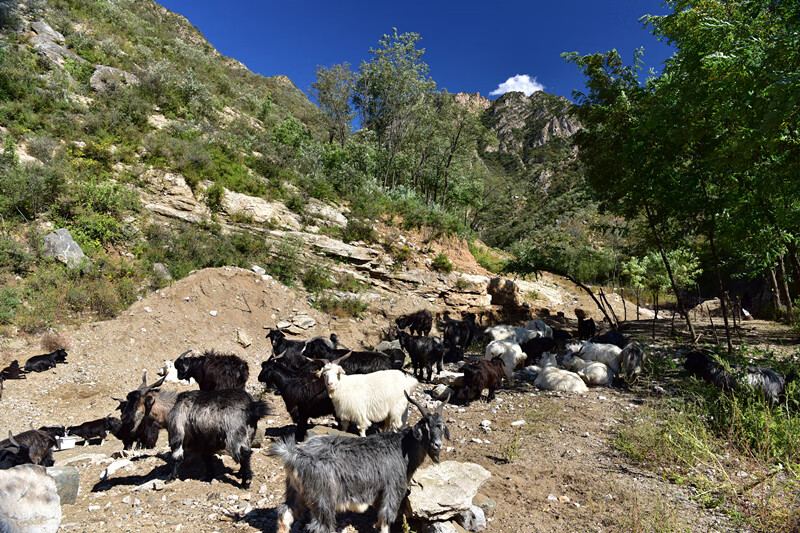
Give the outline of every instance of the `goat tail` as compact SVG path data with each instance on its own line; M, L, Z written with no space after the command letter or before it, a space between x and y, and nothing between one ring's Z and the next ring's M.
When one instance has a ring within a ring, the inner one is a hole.
M272 412L270 407L267 402L261 401L257 401L251 403L248 409L248 416L251 422L256 422L270 414Z
M297 444L296 444L294 435L287 435L272 444L268 450L268 455L277 457L283 461L285 466L289 468L294 468L294 465L298 456Z

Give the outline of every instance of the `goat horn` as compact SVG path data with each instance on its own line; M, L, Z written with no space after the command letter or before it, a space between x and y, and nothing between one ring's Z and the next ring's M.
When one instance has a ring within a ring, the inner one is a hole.
M188 354L192 352L192 349L190 349L181 354L178 358L178 359L182 359Z
M345 360L352 355L353 352L351 351L345 355L331 362L333 364L339 365L341 362Z
M11 430L9 430L9 440L11 443L12 444L16 446L19 446L18 442L14 439L13 434Z
M423 416L429 415L430 414L428 410L420 404L410 397L408 393L404 391L404 393L409 402L410 402L418 408Z
M438 407L437 407L435 412L440 415L442 414L443 409L444 405L448 402L450 398L450 394L448 394L444 401L441 402Z
M162 385L164 382L167 376L166 375L161 378L161 379L147 387L147 392Z
M146 380L146 371L144 371L142 378L142 383L139 387L138 389L141 390L145 389L147 387Z

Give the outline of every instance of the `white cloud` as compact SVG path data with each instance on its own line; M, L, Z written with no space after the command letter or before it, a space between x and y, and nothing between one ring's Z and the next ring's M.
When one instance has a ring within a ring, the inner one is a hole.
M492 96L501 95L506 93L515 91L522 92L529 97L532 93L543 90L544 86L536 80L536 78L531 79L530 75L521 75L517 75L509 78L504 82L498 85L497 89L489 93Z

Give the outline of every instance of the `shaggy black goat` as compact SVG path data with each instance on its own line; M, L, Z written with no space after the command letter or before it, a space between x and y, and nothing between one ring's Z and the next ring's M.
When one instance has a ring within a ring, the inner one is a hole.
M304 440L309 426L308 419L323 416L334 415L334 408L324 383L315 373L293 370L283 366L279 360L272 359L262 362L258 381L277 388L285 404L286 409L296 426L295 438L298 442Z
M3 449L20 445L27 448L29 460L27 462L43 466L52 466L54 463L52 452L52 448L57 444L55 438L44 432L32 429L12 436L11 432L9 432L9 438L0 442L0 449Z
M106 417L94 420L88 421L76 426L69 426L67 429L68 433L80 437L84 442L84 446L88 445L90 440L99 438L101 441L101 446L106 437L108 431Z
M729 391L746 385L761 392L770 402L777 403L783 395L787 381L777 372L771 368L758 366L748 366L743 369L734 367L731 372L727 370L713 360L705 353L698 351L688 352L684 368L694 375L701 378L708 383L723 390Z
M407 328L412 334L415 333L419 335L428 335L432 329L433 323L433 317L431 311L423 309L410 314L399 317L395 321L397 325L401 330Z
M4 379L26 379L27 375L26 377L17 360L13 360L10 364L1 371Z
M465 402L468 403L476 399L480 398L484 389L489 389L487 402L495 398L495 390L501 386L504 375L504 364L501 357L496 357L489 361L482 358L473 359L462 366L460 370L464 375L463 384L460 393Z
M528 340L519 345L526 356L525 365L537 364L544 353L555 350L557 344L554 338L548 337L536 337Z
M602 334L592 337L588 342L604 344L612 344L622 349L626 347L630 341L626 337L616 330L609 330Z
M377 351L351 351L347 349L334 349L317 340L311 340L306 346L303 352L303 356L313 359L330 361L340 358L349 353L353 354L340 364L347 374L366 374L382 370L401 369L404 359L400 359ZM317 365L314 370L321 368Z
M226 450L235 461L240 464L240 477L244 488L249 487L252 477L250 462L252 452L250 446L259 420L272 412L264 401L255 401L246 391L234 389L210 391L192 391L179 393L174 408L170 411L167 423L169 442L172 453L172 469L169 478L176 479L186 453L195 452L205 457L208 476L212 475L212 457L217 451Z
M635 381L643 371L646 360L646 354L639 344L634 341L626 344L621 353L622 361L622 367L628 381Z
M584 318L578 317L578 338L581 340L587 340L595 335L596 330L595 321L591 318Z
M443 337L451 343L451 345L462 349L466 349L472 341L476 325L475 323L476 317L475 313L462 312L462 320L445 319L444 330Z
M190 352L185 352L178 357L174 363L180 380L187 380L193 377L202 391L208 391L230 389L237 389L244 390L249 374L249 368L247 362L235 355L229 354L217 354L212 350L208 350L202 356L194 357L185 357Z
M432 368L435 363L438 372L441 373L443 366L443 360L446 349L443 339L434 337L414 336L409 334L404 331L399 331L399 336L400 344L410 357L414 370L414 377L419 371L419 379L423 379L422 377L425 370L428 372L427 381L430 382L433 372Z
M158 435L158 429L166 426L167 413L171 410L176 398L176 392L159 389L167 376L150 385L146 384L146 371L142 379L142 384L135 390L128 393L125 401L118 400L122 409L121 417L122 427L115 436L123 441L125 449L130 449L136 443L137 447L150 448L155 447Z
M38 427L38 431L45 433L49 435L54 438L59 437L65 437L67 431L65 426L43 426L39 428Z
M24 367L27 372L42 372L55 367L57 363L66 363L67 352L61 348L48 354L34 356L28 359L25 364Z
M306 344L306 340L293 340L287 339L284 333L279 329L270 329L268 334L265 336L270 340L274 355L280 354L284 354L285 357L288 357L287 362L291 361L292 363L296 362L300 363L303 361L299 359L295 360L295 356L299 356Z
M570 332L566 330L558 328L552 328L553 338L559 346L562 346L572 338L572 336Z
M16 466L33 462L30 460L29 448L25 445L21 444L16 441L10 431L8 440L2 442L7 442L6 446L0 446L0 470L4 470Z
M444 438L451 438L442 416L443 401L433 414L406 395L409 401L421 411L422 418L415 426L395 432L382 432L362 438L335 436L322 436L311 439L299 445L290 437L274 443L269 452L283 461L286 474L286 487L285 502L278 510L278 533L289 533L296 516L300 517L306 509L310 512L311 520L307 529L314 533L336 531L336 514L337 510L354 509L363 512L370 504L376 507L378 518L377 529L382 533L387 533L396 518L407 491L409 480L427 455L435 462L439 462Z

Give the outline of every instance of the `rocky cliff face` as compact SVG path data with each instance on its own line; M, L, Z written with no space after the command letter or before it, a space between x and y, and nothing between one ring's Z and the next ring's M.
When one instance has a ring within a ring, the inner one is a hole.
M520 153L525 150L540 147L553 138L569 138L581 128L580 122L568 116L569 101L564 98L540 92L527 96L519 92L511 92L503 95L492 103L486 110L484 116L484 124L497 135L498 142L497 146L486 146L486 152Z

